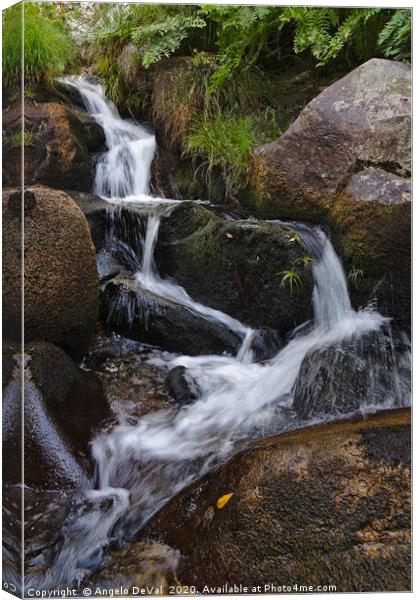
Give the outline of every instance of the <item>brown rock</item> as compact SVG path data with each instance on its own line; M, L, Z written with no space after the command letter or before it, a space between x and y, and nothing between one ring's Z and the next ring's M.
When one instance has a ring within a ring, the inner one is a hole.
M98 315L99 301L98 278L96 268L95 251L87 223L81 211L71 199L63 192L41 187L34 187L25 192L25 206L32 207L25 211L25 255L24 259L25 311L25 341L44 340L56 344L76 358L82 357L95 328ZM22 268L21 245L21 219L17 209L19 197L13 189L3 193L3 222L4 226L3 245L3 303L5 335L19 341L21 333L21 274Z
M36 103L28 100L24 107L25 123L25 131L23 138L20 133L21 123L21 109L17 102L3 112L4 147L3 170L4 184L10 186L20 185L21 144L23 143L25 158L25 185L40 183L57 188L90 191L93 184L93 167L90 154L104 146L105 141L103 129L84 111L52 102Z
M280 435L256 444L229 460L226 464L194 484L165 506L146 528L145 535L179 549L184 557L177 574L184 585L195 585L201 592L205 586L221 586L225 583L260 587L265 592L264 585L335 585L338 592L401 591L411 590L410 520L410 410L402 409L382 412L364 419L317 426ZM223 508L217 508L217 499L228 493L234 494Z

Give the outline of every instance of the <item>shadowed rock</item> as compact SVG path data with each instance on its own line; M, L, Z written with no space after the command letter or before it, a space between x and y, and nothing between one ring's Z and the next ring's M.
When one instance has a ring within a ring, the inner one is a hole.
M26 344L23 356L17 349L8 359L13 369L4 392L3 423L4 457L3 465L5 482L16 483L21 481L19 453L15 448L21 444L21 430L22 374L24 383L24 480L26 485L51 489L75 488L86 484L92 472L89 443L95 431L110 415L100 379L96 375L82 370L60 349L49 343L38 342Z
M118 277L106 283L102 290L102 309L106 323L108 329L132 339L155 345L169 351L178 352L189 355L195 355L211 353L220 354L226 351L235 354L241 343L239 336L230 331L225 327L219 324L208 320L179 304L161 297L141 287L138 282L123 276Z

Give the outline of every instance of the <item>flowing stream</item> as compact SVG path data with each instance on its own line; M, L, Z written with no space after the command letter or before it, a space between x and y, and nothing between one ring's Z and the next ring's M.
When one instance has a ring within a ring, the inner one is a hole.
M312 266L314 319L313 325L295 331L285 347L265 363L254 363L251 346L255 331L231 316L194 301L182 287L161 277L155 267L154 254L160 222L165 213L160 207L171 203L149 196L150 169L156 145L154 136L137 124L120 118L116 108L104 95L100 85L93 85L83 78L67 78L80 92L90 113L105 130L107 149L98 159L94 191L112 204L141 203L150 206L142 254L135 277L140 286L163 298L169 299L210 320L218 322L240 336L243 344L236 356L217 355L191 356L162 354L153 360L155 364L170 368L181 365L187 368L188 377L196 383L199 392L197 401L187 406L148 413L134 425L122 415L114 427L99 434L92 442L92 452L97 468L97 489L87 490L88 507L66 524L65 542L45 577L43 586L80 582L89 570L99 563L116 523L120 535L137 531L165 503L188 484L223 461L250 440L307 424L298 421L293 408L293 391L304 357L313 350L330 347L345 340L359 340L371 333L378 333L388 329L388 321L374 309L368 308L357 312L352 309L343 268L328 237L318 228L289 223L307 243L315 246ZM390 390L377 390L382 396L380 407L404 404L394 370ZM375 410L376 394L372 393L369 405L361 406L362 410Z

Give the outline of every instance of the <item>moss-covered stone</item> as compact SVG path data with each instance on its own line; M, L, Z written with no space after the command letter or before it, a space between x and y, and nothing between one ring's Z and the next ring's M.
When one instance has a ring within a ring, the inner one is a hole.
M334 585L337 592L406 591L411 589L411 557L410 534L411 517L410 442L410 410L405 409L379 413L366 419L313 427L280 435L256 444L194 484L166 505L145 529L144 535L179 549L184 557L176 574L184 585L195 585L200 592L207 586L240 585L261 586L261 591L270 591L263 586ZM228 493L234 494L223 508L217 508L217 500Z
M160 270L174 277L190 294L193 298L225 312L252 326L273 328L283 334L304 321L312 314L311 303L312 283L309 271L302 266L302 260L306 253L298 238L283 226L273 223L260 223L253 221L230 221L202 205L183 203L176 208L169 217L162 221L156 256ZM284 273L295 268L303 284L291 290L289 285L282 282Z

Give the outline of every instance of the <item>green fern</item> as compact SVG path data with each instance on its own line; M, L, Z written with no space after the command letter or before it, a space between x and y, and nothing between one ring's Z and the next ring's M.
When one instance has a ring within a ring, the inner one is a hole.
M380 33L378 39L378 47L382 50L385 57L392 59L410 62L411 58L411 44L412 22L412 14L410 9L397 9L394 13L390 20L386 24Z
M133 29L131 36L133 42L141 48L142 52L142 64L146 68L160 61L163 57L167 57L174 53L180 46L182 41L188 36L191 29L201 29L206 27L206 22L199 14L186 17L182 14L175 16L171 16L162 21L141 26Z

